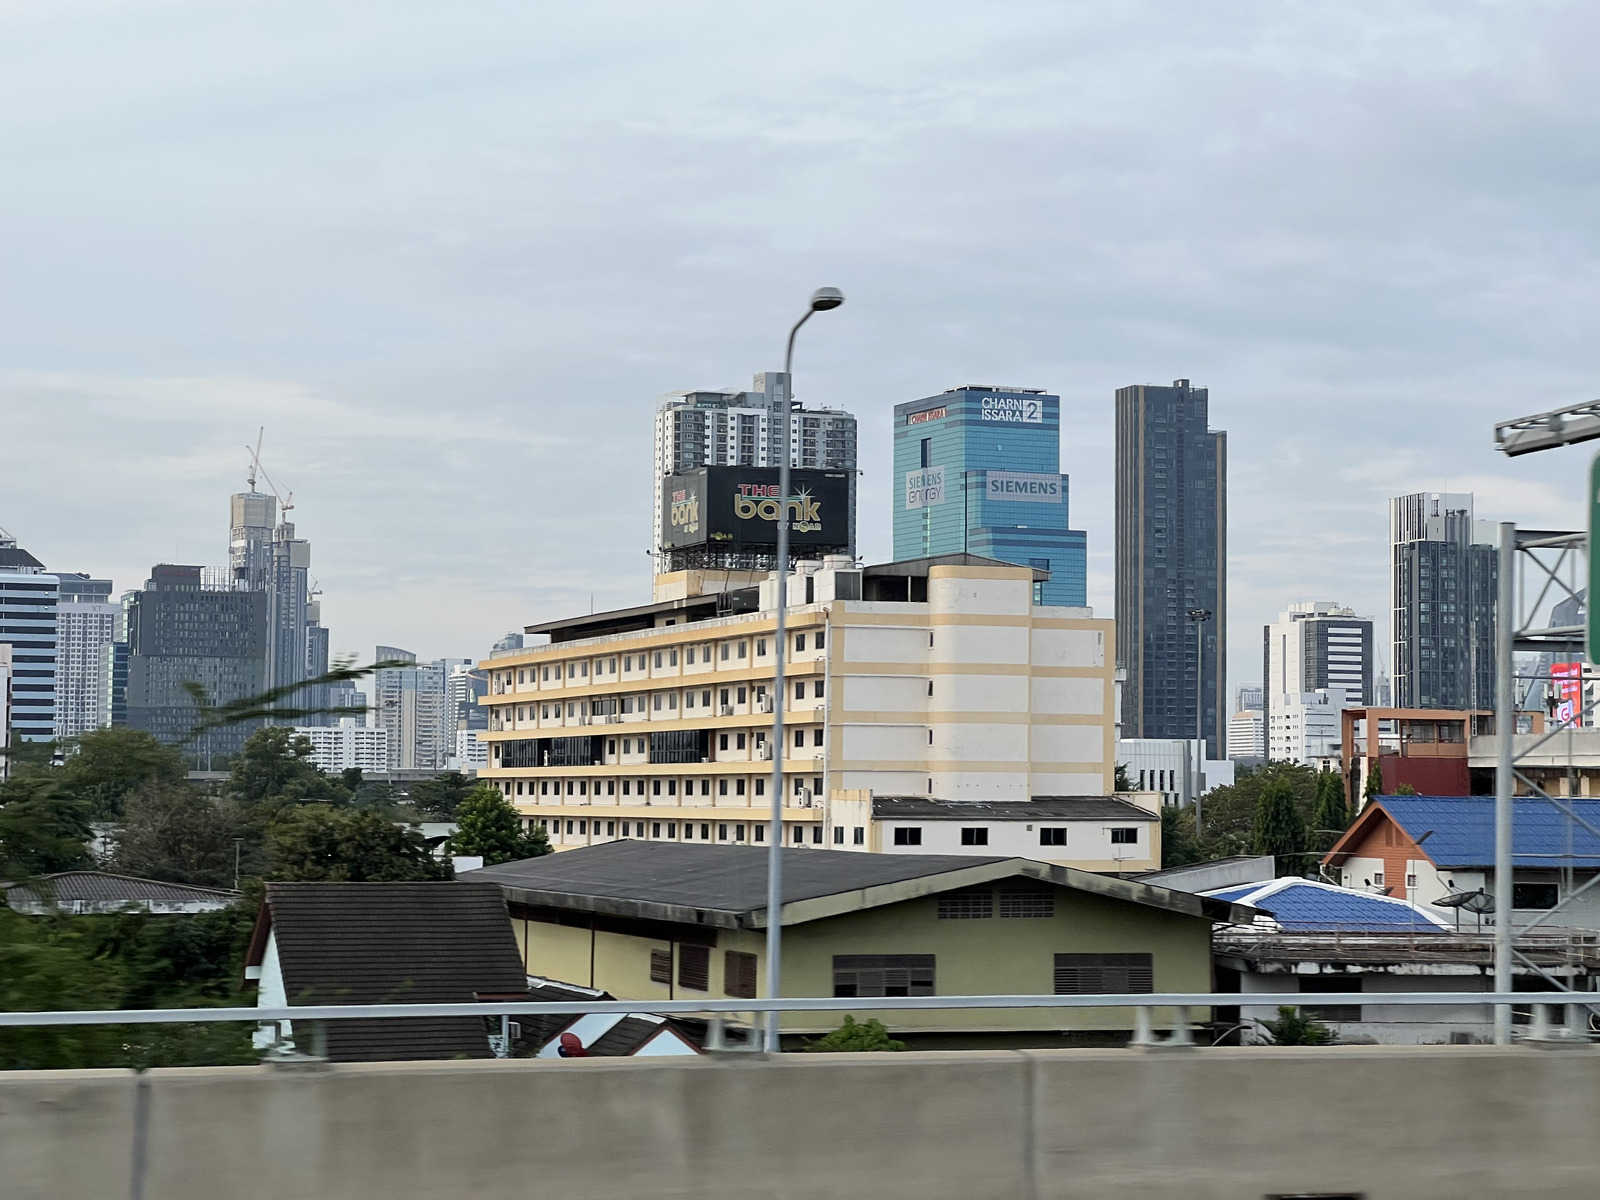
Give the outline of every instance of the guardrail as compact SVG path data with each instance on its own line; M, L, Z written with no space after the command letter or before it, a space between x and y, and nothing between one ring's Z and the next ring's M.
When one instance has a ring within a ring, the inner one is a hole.
M1600 993L1560 991L1527 992L1159 993L882 997L826 997L761 999L564 1001L440 1003L165 1009L0 1012L0 1027L406 1019L434 1017L506 1017L553 1015L653 1013L719 1017L759 1013L942 1010L1126 1008L1134 1010L1136 1033L1147 1036L1154 1025L1154 1009L1173 1010L1175 1027L1186 1030L1189 1010L1198 1008L1351 1005L1418 1006L1503 1006L1534 1009L1536 1020L1551 1007L1584 1008L1600 1004Z

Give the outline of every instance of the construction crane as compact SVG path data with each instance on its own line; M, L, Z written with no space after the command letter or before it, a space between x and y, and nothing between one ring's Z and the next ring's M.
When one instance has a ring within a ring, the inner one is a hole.
M264 426L258 430L258 440L253 450L248 444L244 447L251 454L251 461L247 479L251 492L255 492L258 474L266 482L269 489L277 500L280 514L287 514L294 507L292 490L287 495L280 493L261 464L260 453L264 432Z

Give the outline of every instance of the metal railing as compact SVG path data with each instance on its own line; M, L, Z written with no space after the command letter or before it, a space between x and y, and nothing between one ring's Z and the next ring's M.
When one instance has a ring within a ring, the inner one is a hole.
M1564 991L1520 992L1422 992L1147 993L882 997L825 997L762 999L598 1000L436 1003L260 1007L0 1012L0 1027L83 1026L98 1025L357 1020L649 1013L653 1014L721 1017L763 1013L818 1012L856 1013L945 1010L1042 1009L1133 1009L1136 1030L1153 1028L1155 1009L1172 1010L1176 1025L1187 1025L1189 1011L1200 1008L1355 1005L1452 1007L1456 1006L1575 1007L1600 1006L1600 993Z

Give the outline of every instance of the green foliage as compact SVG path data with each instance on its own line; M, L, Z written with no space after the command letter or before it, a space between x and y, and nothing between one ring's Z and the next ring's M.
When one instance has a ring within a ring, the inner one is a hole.
M1114 790L1119 793L1133 791L1134 787L1126 764L1119 763L1115 765Z
M421 781L411 786L409 796L410 802L419 814L435 820L448 821L456 819L458 808L463 800L478 786L473 779L467 777L458 772L453 771L440 774L433 779Z
M841 1026L820 1038L808 1042L803 1049L809 1052L896 1052L905 1050L905 1043L890 1036L886 1027L875 1017L863 1023L857 1023L852 1015L847 1014Z
M345 800L350 794L338 783L329 779L311 759L313 748L309 739L283 726L268 726L251 735L232 767L229 783L230 794L248 804L267 802L292 802L307 798Z
M1382 775L1380 759L1374 758L1365 781L1364 794L1367 798L1375 797L1384 793L1384 784Z
M1304 868L1304 852L1306 848L1306 823L1297 806L1293 789L1286 779L1277 778L1268 781L1260 793L1252 829L1252 849L1255 854L1275 856L1279 874L1299 874Z
M89 803L74 796L62 786L58 773L46 774L24 774L0 785L0 875L12 878L90 867L94 864L86 845L92 836Z
M1182 866L1203 861L1203 853L1194 831L1194 816L1191 808L1163 807L1161 814L1162 846L1162 868Z
M1311 819L1311 844L1324 851L1332 847L1349 823L1349 809L1346 802L1344 778L1336 772L1322 771L1317 778L1316 804Z
M1277 782L1287 787L1303 823L1309 823L1316 805L1318 770L1299 764L1279 761L1237 771L1234 784L1212 789L1202 797L1202 829L1198 840L1200 861L1253 853L1257 809L1264 790L1270 783ZM1191 833L1193 829L1193 810L1183 810L1182 815Z
M427 842L416 828L398 825L378 811L317 805L284 808L265 829L266 878L272 880L377 882L445 879L451 876L449 864L436 861Z
M137 913L115 915L26 917L0 906L0 1010L24 1011L212 1006L250 1003L239 995L243 956L254 915L239 906L210 914L159 916ZM0 1069L40 1069L242 1064L256 1061L248 1025L209 1025L0 1028Z
M481 855L487 865L536 857L552 852L547 836L541 828L523 833L520 817L512 804L495 787L480 785L472 790L458 806L456 816L459 827L448 843L451 853L459 855Z
M70 791L90 803L94 816L101 818L115 818L121 814L126 796L145 784L181 784L187 775L182 755L176 749L164 745L147 732L122 726L111 726L87 733L76 739L76 748L60 772L61 783Z
M1274 1021L1258 1021L1271 1044L1279 1046L1317 1046L1330 1044L1334 1039L1333 1033L1327 1026L1308 1017L1297 1007L1284 1005L1278 1007L1278 1018Z
M1412 785L1405 783L1399 783L1393 790L1393 795L1408 796L1414 796L1418 794L1416 790Z
M234 886L235 837L250 841L252 848L261 840L236 823L232 805L220 803L187 785L146 784L126 799L123 820L113 837L107 868L124 874L222 889Z

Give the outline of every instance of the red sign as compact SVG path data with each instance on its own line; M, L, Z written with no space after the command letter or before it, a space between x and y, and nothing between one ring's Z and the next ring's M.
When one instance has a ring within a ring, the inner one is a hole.
M907 425L913 425L943 418L948 414L946 406L910 414L907 418Z
M1562 725L1582 725L1578 718L1582 707L1582 687L1583 663L1574 662L1570 663L1552 663L1550 669L1552 685L1562 700L1554 711L1554 720Z

